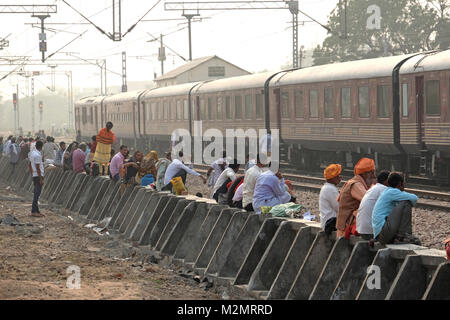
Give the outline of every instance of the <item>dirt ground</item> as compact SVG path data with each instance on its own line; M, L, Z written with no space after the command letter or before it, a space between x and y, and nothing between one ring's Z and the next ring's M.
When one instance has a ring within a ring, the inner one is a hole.
M19 222L26 225L18 226L0 225L0 299L153 299L190 299L194 300L209 299L220 299L220 296L203 287L192 278L184 277L180 270L174 270L159 265L148 256L137 254L132 245L126 245L111 237L99 235L92 230L84 227L82 222L65 217L45 206L41 206L41 212L45 214L46 218L36 218L28 216L31 209L31 202L8 190L6 185L0 183L0 219L9 214L13 215ZM67 268L73 265L80 267L80 289L70 289L66 287L68 277Z
M423 246L437 249L444 250L444 240L450 237L450 224L449 213L442 211L413 208L413 232L421 241ZM315 221L320 221L319 200L319 196L317 193L302 191L294 191L295 195L297 199L297 203L301 204L316 217ZM194 194L198 192L202 193L204 197L208 197L210 193L206 185L202 184L199 178L188 176L187 183L186 185L190 194Z

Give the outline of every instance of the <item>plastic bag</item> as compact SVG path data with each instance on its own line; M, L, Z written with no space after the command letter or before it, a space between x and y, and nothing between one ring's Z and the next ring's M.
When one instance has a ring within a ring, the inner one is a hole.
M293 203L285 203L287 204L282 204L272 207L269 213L273 216L276 217L294 217L294 215L299 213L304 209L305 209L302 205Z
M182 193L187 191L185 187L181 177L176 177L172 179L171 180L172 185L174 192L175 190L176 195L181 195Z

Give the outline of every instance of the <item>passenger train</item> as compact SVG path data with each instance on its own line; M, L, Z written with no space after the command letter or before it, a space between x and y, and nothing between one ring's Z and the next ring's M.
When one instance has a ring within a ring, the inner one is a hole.
M299 169L315 172L330 162L342 163L349 171L361 157L374 158L378 168L404 171L409 174L431 177L440 184L450 184L450 50L346 62L271 73L264 73L122 93L109 96L86 97L76 102L75 107L76 128L80 137L86 139L95 134L110 120L114 123L114 131L121 142L142 150L156 149L160 151L168 149L172 131L181 127L192 133L194 120L202 120L203 132L211 128L224 129L279 129L282 160Z

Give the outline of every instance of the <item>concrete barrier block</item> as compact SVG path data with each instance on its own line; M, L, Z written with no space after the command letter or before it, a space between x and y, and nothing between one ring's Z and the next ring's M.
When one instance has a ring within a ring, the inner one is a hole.
M111 207L110 215L111 219L109 225L111 228L115 223L120 213L123 209L134 190L135 189L131 187L127 187L123 192L123 193L119 191L118 195L120 195L120 197L115 205L115 207Z
M43 196L42 194L43 199L49 202L56 189L56 188L61 181L61 177L63 176L63 172L62 171L58 171L54 177L49 182L46 189L47 192L44 192ZM48 181L44 181L44 189L45 187Z
M328 237L324 231L319 231L316 236L307 255L304 262L299 270L286 298L290 300L304 300L308 299L315 284L331 251L335 241L333 236Z
M51 170L45 177L44 185L42 190L40 198L44 199L42 200L47 200L48 198L51 186L58 175L59 172L62 172L62 170ZM25 182L22 188L23 190L27 189L28 186Z
M220 216L221 212L226 206L217 205L209 206L205 203L200 203L196 210L200 210L210 208L207 215L205 219L200 226L198 230L197 236L193 238L186 253L184 257L184 264L189 263L194 264L200 254L201 250L216 222ZM179 255L175 254L175 259L179 259Z
M191 201L184 209L181 213L172 229L164 242L161 246L161 254L168 256L173 256L180 244L182 244L188 231L190 231L194 224L194 221L197 220L196 215L202 215L202 212L197 211L197 207L199 203L195 201Z
M212 258L207 267L205 273L208 275L217 276L218 272L223 266L231 250L237 239L247 220L251 214L245 211L237 211L233 216L231 221L214 253Z
M152 230L156 223L159 219L165 207L169 201L169 199L175 196L171 194L163 194L159 200L159 201L154 210L152 215L144 229L141 237L139 240L139 245L149 245L150 243L150 238Z
M229 253L226 257L225 261L223 265L219 270L217 274L219 278L228 279L233 282L239 270L252 246L264 222L268 216L251 213L244 225L236 240L232 246Z
M104 198L108 196L107 193L106 193L111 184L111 180L107 178L102 178L105 179L101 182L100 187L93 201L86 218L89 220L92 220L99 210L99 207L103 199Z
M74 209L76 208L82 194L84 193L88 183L91 181L91 177L85 175L81 175L82 177L78 185L72 194L65 206L66 209L71 211L75 211ZM78 208L80 207L79 205Z
M87 216L93 203L106 180L102 177L96 177L91 183L88 187L88 192L87 192L82 205L79 211L79 214L83 216Z
M305 260L315 238L320 229L309 226L305 226L299 230L287 255L269 291L267 299L285 299L294 281L297 274Z
M67 182L68 178L72 172L73 171L64 171L57 182L56 186L48 198L48 202L55 204L57 198L60 193L64 190L64 186ZM44 179L44 185L45 183L45 177Z
M196 202L195 209L195 213L182 238L180 242L175 251L172 251L173 247L174 246L170 246L170 251L167 246L163 246L162 253L169 255L173 255L175 259L182 261L191 254L191 250L194 250L194 245L198 240L196 239L200 236L199 232L203 223L212 207L216 207L216 205L212 206L207 204L204 202ZM223 206L217 206L221 208ZM214 210L220 210L219 208Z
M106 179L106 187L107 187L103 194L103 195L100 199L96 199L94 203L97 203L94 210L93 211L91 206L91 210L88 215L87 218L90 222L94 222L101 221L99 219L103 211L110 201L112 201L112 196L114 196L116 191L117 186L115 182L114 181L110 179Z
M423 297L423 300L450 300L450 261L447 261L440 264L436 270L430 283Z
M163 246L173 229L174 229L177 222L182 214L184 210L193 200L189 200L184 198L180 198L177 203L175 207L170 214L170 217L165 226L155 246L154 246L156 251L161 251L162 246ZM188 226L186 223L185 226L184 224L186 230Z
M142 236L145 230L145 229L152 218L156 208L161 198L166 193L159 193L155 192L152 196L150 201L143 213L138 220L134 229L130 235L130 239L134 241L139 241L139 240Z
M60 194L58 198L56 199L56 203L64 208L66 208L67 204L72 197L81 180L83 175L79 174L73 174L70 179L68 183L65 187L65 191L64 194Z
M107 192L109 196L108 197L103 199L99 207L98 215L95 216L94 220L99 221L100 221L107 217L111 217L113 213L121 199L121 197L120 188L121 184L112 180L111 181L110 188Z
M65 177L65 182L61 187L61 189L55 198L53 202L57 205L62 205L62 204L66 198L71 185L72 185L77 174L72 171Z
M372 279L378 271L374 269L367 273L356 299L359 300L383 300L387 297L388 292L391 287L393 282L396 277L401 266L408 255L415 254L414 250L422 247L411 245L387 245L389 247L378 250L373 261L372 265L379 269L379 288L373 289L377 284L373 281L377 279Z
M248 284L253 273L264 254L269 245L281 224L286 219L276 218L267 218L264 222L259 231L257 236L254 240L252 246L247 255L242 265L239 270L235 279L233 285L244 285Z
M356 244L353 249L351 255L341 276L331 298L333 300L355 300L366 276L368 268L373 263L376 251L371 249L368 241L361 241Z
M398 273L386 297L386 300L419 300L423 298L438 266L445 261L444 257L440 255L435 256L431 255L426 255L426 252L422 251L420 255L411 255L407 256Z
M91 176L87 176L84 180L85 182L81 188L80 188L79 192L76 197L76 201L74 201L72 206L70 211L79 212L81 208L84 204L86 201L88 196L89 196L92 189L93 181L95 180ZM96 177L95 179L100 179L100 177Z
M145 190L142 201L140 203L135 213L131 219L124 233L124 237L131 240L131 236L136 228L139 220L140 220L142 215L144 214L148 207L152 197L155 192L154 192L150 190Z
M161 236L161 235L165 228L178 203L182 198L174 196L169 199L166 204L163 208L161 213L158 219L150 232L149 243L153 249L154 248Z
M248 286L248 291L268 291L271 287L282 266L283 263L287 256L290 249L293 244L299 230L306 225L302 223L291 221L284 221L280 225L268 247L258 264L249 281Z
M311 300L330 300L338 282L351 255L354 246L350 244L350 241L342 237L336 241L324 266L316 284L315 285L309 298Z
M231 221L234 215L241 210L237 209L226 208L222 210L220 215L211 231L200 252L193 266L198 269L205 269L208 265L211 259Z
M144 195L146 191L146 189L142 187L136 188L136 191L137 189L136 195L129 208L124 215L123 220L119 227L118 226L118 230L120 233L124 233L127 227L137 210L141 202L144 198Z
M132 191L124 206L121 209L119 213L116 217L115 221L111 220L110 224L108 225L113 229L119 231L119 228L125 219L134 201L135 200L139 190L143 189L143 187L139 186L135 186Z

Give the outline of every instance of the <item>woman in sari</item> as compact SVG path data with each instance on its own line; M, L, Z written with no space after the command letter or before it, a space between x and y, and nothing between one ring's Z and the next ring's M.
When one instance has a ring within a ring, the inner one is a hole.
M135 181L140 184L141 180L144 176L148 174L152 174L154 179L156 180L157 176L156 164L158 161L158 155L156 151L153 150L147 154L144 158Z
M103 176L107 171L107 165L110 160L111 152L111 145L115 142L116 138L114 134L111 130L113 126L112 122L107 122L106 127L101 129L98 134L96 138L96 142L97 142L95 150L95 154L93 160L99 164L99 166L103 167L102 174Z

